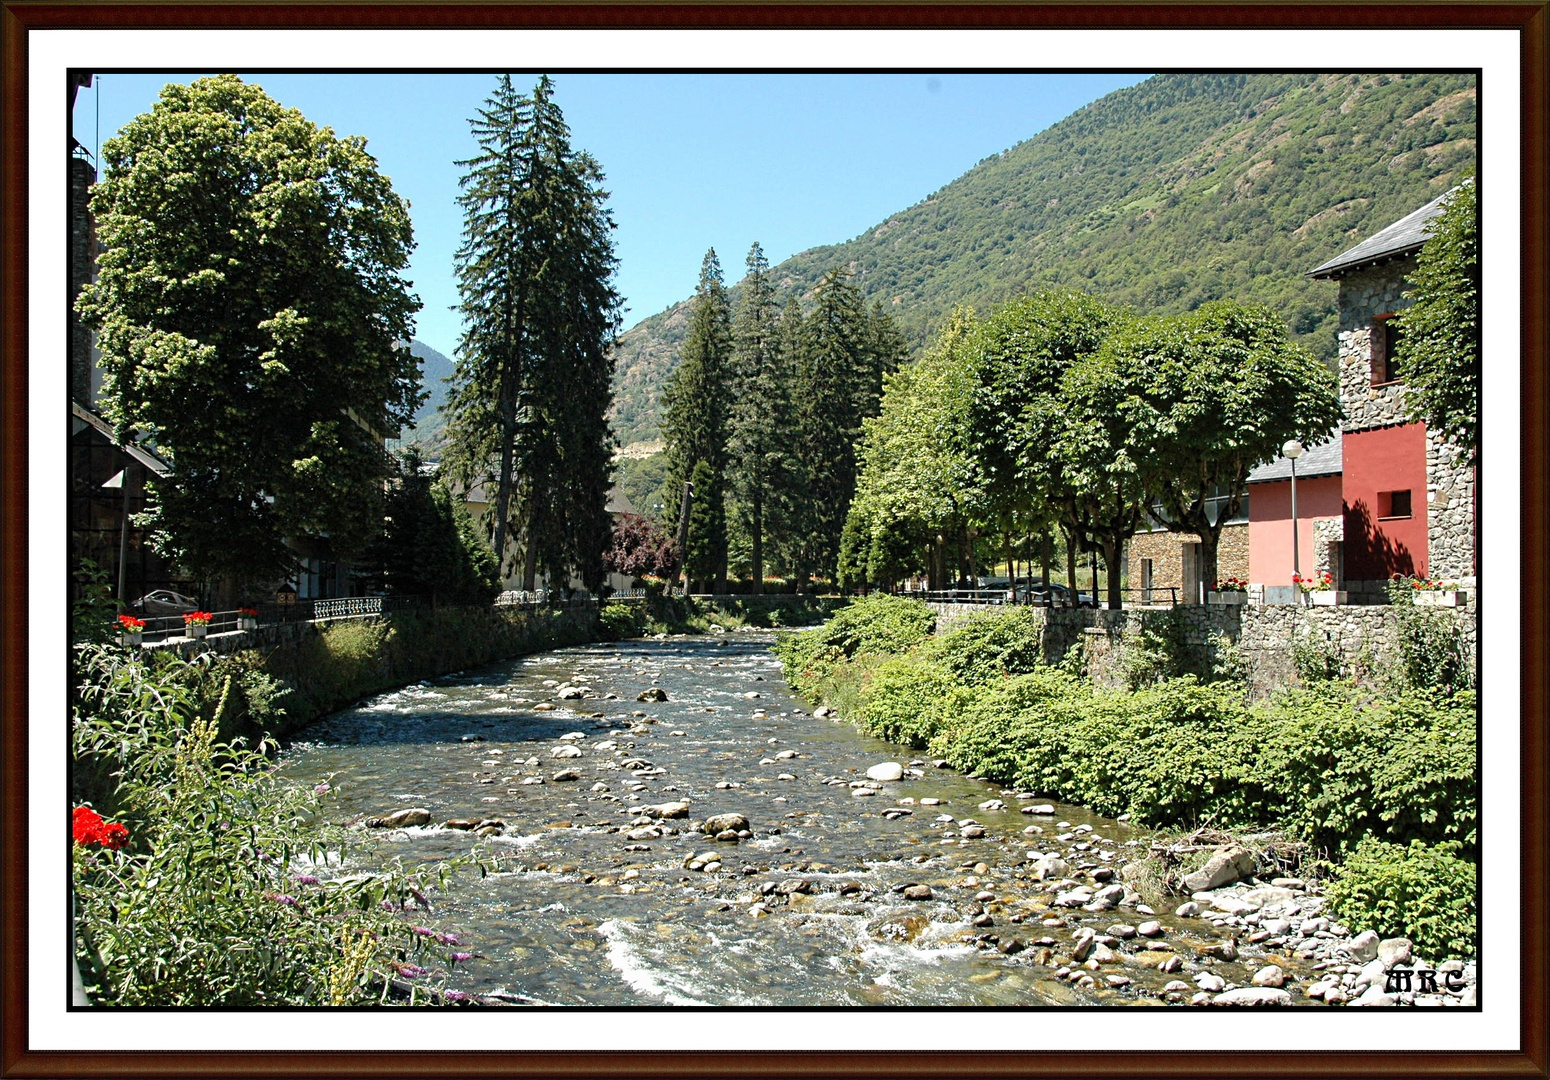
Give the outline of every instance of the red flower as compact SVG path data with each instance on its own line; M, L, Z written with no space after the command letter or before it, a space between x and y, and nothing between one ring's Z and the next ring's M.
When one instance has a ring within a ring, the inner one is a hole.
M207 625L212 621L213 617L211 613L203 611L196 611L183 614L183 619L186 625Z
M118 621L121 627L127 630L134 631L143 629L145 621L128 614L122 614L118 616Z
M106 822L91 807L79 806L72 811L72 835L75 843L81 845L99 845L110 850L119 850L127 845L129 836L127 828L121 824Z
M239 615L248 618L256 618L258 614L256 609L248 607L239 607L237 610Z

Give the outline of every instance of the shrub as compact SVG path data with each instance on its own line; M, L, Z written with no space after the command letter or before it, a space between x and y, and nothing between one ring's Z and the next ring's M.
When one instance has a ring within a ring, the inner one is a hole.
M976 617L938 637L930 638L917 647L915 654L921 663L937 665L961 682L979 686L1010 675L1027 674L1043 664L1043 635L1045 624L1043 614L1026 607L1017 607L1010 610Z
M799 693L811 696L819 684L841 663L863 653L899 654L930 636L935 626L935 613L923 603L901 597L880 594L860 599L838 612L821 627L782 637L775 645L776 655L782 660L787 680Z
M602 606L599 613L599 633L604 640L614 641L639 637L644 633L645 621L645 611L640 605L619 603L610 603Z
M1420 689L1433 688L1448 692L1471 687L1474 683L1469 659L1463 648L1461 629L1456 621L1440 611L1414 606L1413 602L1395 606L1395 659L1394 680L1398 685Z
M921 749L925 748L972 699L972 691L961 685L949 670L913 658L884 660L872 674L862 693L854 717L861 729L877 737Z
M1418 840L1404 846L1368 838L1357 845L1335 872L1327 891L1328 909L1354 928L1371 928L1383 937L1405 936L1413 942L1419 955L1431 960L1474 957L1477 949L1477 865L1458 856L1459 845L1451 842L1430 846Z
M364 1004L378 1001L393 983L435 974L434 946L454 942L456 937L413 925L406 915L415 907L427 908L426 882L394 865L379 873L344 875L340 862L341 836L313 826L326 785L307 790L288 783L273 769L266 743L255 749L217 739L217 730L235 676L224 677L222 695L206 710L192 689L200 680L180 659L155 665L110 648L87 644L76 649L76 703L71 721L74 759L112 777L111 804L75 816L94 820L106 808L116 831L108 844L90 830L77 830L71 878L76 904L75 951L89 993L98 1004L157 1007Z
M1308 683L1331 680L1340 677L1340 658L1339 653L1327 633L1316 627L1311 627L1305 632L1297 635L1292 641L1291 652L1294 667L1301 682Z
M1175 608L1164 612L1142 616L1137 632L1126 637L1120 659L1120 664L1126 684L1132 690L1169 679L1200 673L1196 651L1187 640L1188 627L1181 609Z

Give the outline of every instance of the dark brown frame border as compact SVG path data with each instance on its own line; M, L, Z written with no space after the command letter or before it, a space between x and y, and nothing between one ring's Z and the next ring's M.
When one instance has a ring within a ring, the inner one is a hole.
M0 1077L448 1077L469 1074L497 1077L752 1077L777 1072L812 1077L1000 1077L1027 1075L1195 1077L1226 1072L1283 1077L1550 1077L1546 883L1547 825L1546 691L1550 670L1546 591L1550 584L1550 492L1546 338L1547 112L1547 0L1482 4L1265 4L1201 2L1163 6L1132 4L675 4L563 3L530 5L377 3L87 4L0 0L0 454L0 626L26 626L28 407L26 288L27 260L27 33L34 29L187 27L296 28L1152 28L1507 28L1520 32L1522 71L1522 568L1522 656L1521 1051L1515 1053L1237 1052L1028 1053L1012 1052L887 1053L740 1052L337 1053L33 1052L27 1046L27 637L12 630L0 637L0 1073Z

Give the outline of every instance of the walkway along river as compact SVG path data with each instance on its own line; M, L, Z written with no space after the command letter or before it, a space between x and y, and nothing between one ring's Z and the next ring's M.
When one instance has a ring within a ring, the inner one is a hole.
M289 775L310 785L333 773L342 817L363 830L354 854L432 861L478 848L499 867L492 875L459 874L451 897L433 900L436 926L455 931L472 958L453 967L447 986L517 1002L595 1005L990 1005L1157 1004L1241 984L1272 963L1284 969L1292 1003L1306 1002L1299 988L1318 978L1312 960L1231 938L1245 929L1173 914L1182 896L1157 913L1132 903L1096 913L1080 906L1118 881L1118 869L1144 852L1144 836L1125 824L957 774L837 722L809 715L787 689L766 635L738 634L593 645L550 652L401 689L311 726L286 752ZM1316 919L1319 900L1293 888L1268 889L1277 910ZM412 807L430 811L426 825L367 830L365 820ZM867 769L890 761L906 767L898 780L868 780ZM1054 892L1039 878L1038 855L1046 855L1044 876L1071 879ZM702 822L719 815L742 815L715 823L725 840L700 832ZM493 818L502 825L480 837L467 826Z

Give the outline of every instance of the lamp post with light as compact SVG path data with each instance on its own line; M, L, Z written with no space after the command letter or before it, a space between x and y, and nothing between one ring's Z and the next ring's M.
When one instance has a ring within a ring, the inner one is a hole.
M1289 460L1291 467L1291 496L1292 546L1294 578L1300 577L1298 530L1296 460L1304 453L1303 443L1295 439L1290 439L1282 446L1282 454ZM1298 603L1301 604L1302 589L1298 588Z

